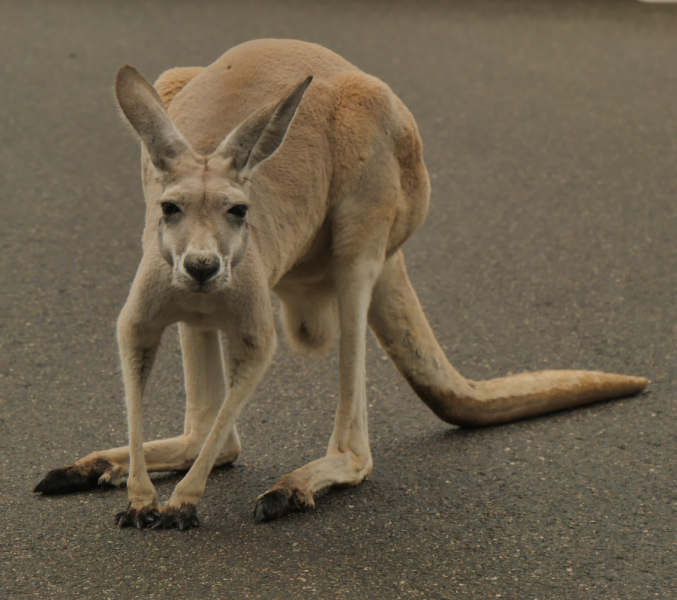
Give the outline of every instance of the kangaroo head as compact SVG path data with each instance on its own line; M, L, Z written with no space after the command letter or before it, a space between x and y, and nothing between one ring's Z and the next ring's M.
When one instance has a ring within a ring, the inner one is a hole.
M228 284L232 271L245 255L249 236L248 214L250 210L248 181L258 166L273 155L282 143L302 97L313 77L308 77L281 100L258 110L228 135L210 156L202 156L193 150L174 126L153 86L133 67L125 66L118 71L115 89L121 110L140 138L152 165L149 180L145 186L147 206L146 226L156 228L160 254L171 267L173 285L188 291L204 293L217 291Z

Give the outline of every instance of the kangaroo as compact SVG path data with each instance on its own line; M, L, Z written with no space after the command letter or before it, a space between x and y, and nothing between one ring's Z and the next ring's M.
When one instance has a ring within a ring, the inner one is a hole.
M430 187L417 126L410 112L386 84L319 45L290 40L257 40L238 45L206 68L176 68L163 73L153 87L133 66L121 67L114 88L121 111L141 140L143 189L147 206L142 258L117 326L129 430L129 446L93 453L71 465L49 472L34 490L43 494L67 493L127 481L129 504L116 518L118 526L188 529L199 525L196 509L213 466L234 462L242 450L235 423L268 368L277 344L270 290L280 299L283 328L292 347L316 355L326 353L339 333L339 396L333 432L325 456L285 475L255 502L254 521L273 520L295 509L314 506L313 494L330 487L358 485L372 470L367 421L365 361L367 325L410 386L442 421L466 427L496 425L602 400L637 394L647 386L648 379L589 371L549 370L484 381L465 380L449 363L434 336L408 278L401 247L423 221L429 207ZM175 322L179 326L187 402L183 435L144 443L141 399L164 329ZM163 507L148 472L188 470ZM224 362L220 334L226 336L229 348Z

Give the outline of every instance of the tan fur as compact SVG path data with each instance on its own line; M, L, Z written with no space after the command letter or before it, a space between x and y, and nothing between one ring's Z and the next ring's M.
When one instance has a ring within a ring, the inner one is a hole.
M176 68L168 70L161 74L154 85L165 107L168 108L176 95L184 88L186 84L204 69L203 67L186 67L182 68Z
M213 465L234 460L241 450L235 422L271 360L276 345L270 289L282 300L284 327L293 346L317 354L329 349L340 327L338 408L326 456L282 477L257 503L255 518L272 519L293 508L313 505L313 494L327 487L359 484L371 471L365 383L365 336L368 323L405 379L439 417L451 423L474 426L501 423L599 400L637 393L647 385L647 379L580 371L546 371L481 382L466 381L448 362L429 327L407 275L400 247L425 219L431 189L422 156L422 144L412 115L387 86L321 46L288 40L258 40L233 48L207 68L173 69L162 74L153 89L134 68L123 67L115 85L121 108L143 142L143 180L147 206L144 254L118 326L128 414L130 446L96 453L78 462L76 471L112 484L128 473L129 508L120 517L120 525L193 527L197 522L194 510ZM141 404L143 390L164 327L180 321L187 399L185 434L168 440L143 443ZM191 467L163 510L147 472ZM228 337L229 351L224 366L219 331Z

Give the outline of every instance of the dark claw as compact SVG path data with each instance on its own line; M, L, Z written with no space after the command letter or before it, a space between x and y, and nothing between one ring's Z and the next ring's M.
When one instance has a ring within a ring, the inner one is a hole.
M175 527L180 531L199 526L199 520L196 514L196 506L189 504L182 504L178 507L166 506L158 518L151 527L153 529L170 529Z
M113 465L104 459L97 459L86 463L77 465L71 465L61 468L55 469L47 473L45 477L37 484L33 491L45 495L64 494L89 490L97 488L99 478Z
M133 521L133 514L127 511L122 511L116 514L116 520L118 527L125 527L130 525Z
M265 494L257 500L253 514L253 521L259 522L277 519L292 511L296 507L292 500L292 494L288 494L279 489L273 490Z
M150 507L145 507L139 510L129 507L127 510L116 513L116 522L119 527L127 527L132 525L137 529L142 529L148 527L150 527L159 520L160 514L157 509Z

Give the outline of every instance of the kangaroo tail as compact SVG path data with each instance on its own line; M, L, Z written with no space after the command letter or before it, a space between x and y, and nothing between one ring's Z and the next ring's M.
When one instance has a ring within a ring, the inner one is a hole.
M563 370L552 370L521 374L485 381L470 381L462 377L447 360L424 315L416 294L407 276L403 255L400 250L388 260L374 288L369 313L369 323L380 344L417 394L439 418L449 423L471 427L500 424L604 400L634 395L642 391L650 382L645 378L589 371Z

